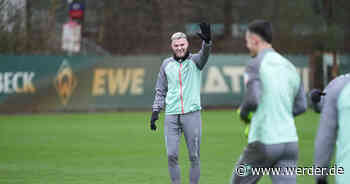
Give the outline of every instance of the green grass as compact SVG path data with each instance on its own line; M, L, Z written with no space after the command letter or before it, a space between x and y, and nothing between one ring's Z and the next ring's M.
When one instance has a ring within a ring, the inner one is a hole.
M34 184L142 184L170 184L167 167L167 161L163 133L163 114L157 123L160 129L155 132L150 132L148 123L150 112L121 112L119 113L73 114L24 115L0 116L0 184L11 184L19 183ZM201 184L229 184L233 167L243 149L246 144L246 140L243 134L244 127L232 111L202 111L203 133L201 148ZM299 166L311 166L313 161L313 144L319 117L311 111L297 118L297 125L299 137L300 159ZM180 164L182 171L182 179L184 184L188 184L188 174L189 164L184 139L182 139L180 150ZM298 176L298 183L314 183L313 176ZM271 183L269 177L264 177L260 183Z

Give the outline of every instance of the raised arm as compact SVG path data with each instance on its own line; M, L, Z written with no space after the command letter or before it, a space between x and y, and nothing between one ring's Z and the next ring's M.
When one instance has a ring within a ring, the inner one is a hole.
M212 43L211 38L211 31L210 24L204 23L202 23L198 26L200 26L201 32L196 34L203 40L203 41L201 50L196 54L194 54L192 58L193 60L196 64L198 68L198 69L202 70L207 62L209 57L210 52Z
M201 50L196 54L193 54L192 58L198 68L198 69L202 70L207 62L210 54L211 46L211 42L208 44L203 41Z

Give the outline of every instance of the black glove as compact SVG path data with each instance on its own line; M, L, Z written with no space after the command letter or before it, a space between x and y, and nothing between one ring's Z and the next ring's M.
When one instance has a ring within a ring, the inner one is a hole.
M316 184L328 184L327 179L325 178L317 178L316 180Z
M241 111L241 107L239 107L236 112L239 116L242 121L246 124L250 124L251 120L253 116L253 113L255 112L243 112Z
M151 118L150 125L151 130L155 131L157 128L156 124L155 123L157 119L158 121L159 117L159 111L153 111L152 114Z
M318 89L314 89L310 91L310 95L311 101L315 104L321 101L321 96L327 95L325 94L327 93L324 93L320 90Z
M198 32L197 35L203 40L207 43L209 43L211 40L211 31L210 24L204 22L199 24L201 31L201 33Z

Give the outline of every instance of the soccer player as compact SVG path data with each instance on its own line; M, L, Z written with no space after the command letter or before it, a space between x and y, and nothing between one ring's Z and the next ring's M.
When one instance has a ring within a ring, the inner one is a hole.
M246 90L244 98L240 108L240 117L246 123L250 123L250 129L248 137L248 144L237 163L235 171L242 166L246 166L250 168L297 167L298 153L298 139L294 119L295 115L296 116L306 111L307 103L306 97L300 76L292 63L275 51L272 47L272 27L271 23L264 20L256 20L249 24L245 35L246 41L246 45L252 58L246 66L245 79ZM254 175L250 172L243 173L233 172L232 183L237 184L248 184L257 183L262 175ZM272 183L291 184L296 183L296 174L290 175L271 176ZM254 113L251 120L248 118L250 113Z
M315 141L315 146L314 161L315 167L324 168L328 168L332 157L335 146L336 144L335 165L338 167L343 167L344 173L340 175L336 175L335 178L337 184L344 184L349 182L350 176L350 152L350 126L349 122L350 118L350 74L346 74L338 77L328 84L324 91L314 90L310 92L311 101L315 109L315 111L321 113L318 131ZM327 175L323 173L325 175L316 175L316 184L327 184Z
M152 113L150 125L151 130L156 130L156 126L155 121L158 120L159 114L165 103L165 114L164 127L165 141L168 159L168 167L172 184L180 184L180 170L178 162L179 145L180 137L183 133L185 138L189 155L189 159L191 163L190 172L190 184L198 184L200 176L200 152L201 130L201 117L200 112L201 108L200 99L201 72L208 60L211 48L211 32L210 25L206 23L200 23L201 33L197 34L203 41L201 50L195 54L189 53L189 43L185 34L181 32L174 33L171 37L171 47L173 52L173 56L166 59L162 63L156 84L155 91L156 91L154 103L152 107Z

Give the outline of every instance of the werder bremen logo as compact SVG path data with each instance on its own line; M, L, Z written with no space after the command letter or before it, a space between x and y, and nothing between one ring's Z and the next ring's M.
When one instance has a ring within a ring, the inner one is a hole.
M59 96L62 104L65 105L67 104L77 84L77 81L75 76L67 60L64 60L59 69L56 77L54 80L54 84L55 86Z

